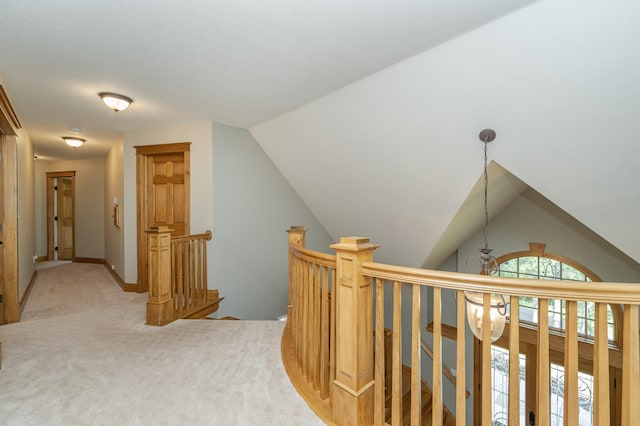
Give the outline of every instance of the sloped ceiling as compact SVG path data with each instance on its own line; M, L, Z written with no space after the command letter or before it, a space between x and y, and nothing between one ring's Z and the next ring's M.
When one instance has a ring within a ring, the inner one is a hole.
M386 69L277 118L251 128L251 132L334 238L350 235L367 236L382 246L376 253L376 260L414 266L422 265L447 228L482 172L482 145L477 136L482 128L493 127L499 135L490 147L490 159L495 161L635 260L640 262L640 144L636 143L640 128L640 80L636 77L640 64L640 3L617 2L541 1Z
M465 243L470 236L481 230L484 225L484 172L482 174L437 242L429 253L422 266L428 269L436 269L459 247ZM527 184L523 182L495 162L491 162L487 168L488 183L487 208L489 220L496 216L524 191L529 188Z
M417 1L339 0L211 0L97 1L75 0L38 1L34 0L4 0L0 8L0 72L6 81L12 101L31 137L37 154L43 157L82 158L105 155L119 132L165 126L180 122L209 120L246 128L277 116L395 63L529 4L535 0L439 0ZM117 116L102 105L97 96L102 90L122 93L135 99L132 108ZM60 139L72 127L78 128L88 141L81 149L68 150Z

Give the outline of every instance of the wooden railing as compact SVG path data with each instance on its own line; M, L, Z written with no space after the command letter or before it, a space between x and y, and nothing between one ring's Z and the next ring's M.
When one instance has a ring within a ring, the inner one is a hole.
M200 309L207 304L207 257L206 242L211 240L212 234L208 229L205 233L171 238L171 243L172 291L174 295L174 304L175 316L179 318L187 317Z
M640 416L640 358L638 307L640 300L639 283L585 283L511 279L401 267L372 262L373 252L377 247L364 238L343 238L334 246L336 257L304 249L304 228L294 226L289 230L290 252L290 300L288 324L283 335L283 360L293 383L310 405L326 422L341 425L385 425L385 357L390 355L392 364L391 385L392 392L391 425L402 424L402 337L410 334L411 402L409 412L412 425L422 424L421 383L421 325L422 312L421 289L431 287L433 295L428 305L433 317L433 367L431 424L443 423L442 384L443 371L442 332L442 289L451 289L457 294L456 382L456 424L466 426L466 377L465 338L465 291L484 293L483 341L490 342L490 294L504 294L511 306L510 324L518 324L519 295L539 298L539 318L548 318L548 299L566 300L566 335L564 347L564 422L569 425L578 424L578 366L577 301L595 302L596 312L593 358L595 391L594 398L594 425L610 425L609 346L607 330L607 304L623 304L622 339L622 380L621 425L632 425ZM537 341L536 424L550 424L550 399L551 391L548 323L540 321ZM509 424L519 425L519 326L509 326ZM482 346L482 376L481 401L491 401L491 361L491 345ZM385 309L390 309L392 340L391 354L385 354ZM492 425L491 404L483 404L481 424ZM411 317L408 332L403 329L402 312L404 303ZM329 310L329 291L333 308Z
M149 300L147 304L147 325L164 325L176 319L203 316L216 310L220 301L217 290L207 290L207 259L206 242L210 240L212 235L210 231L200 234L185 236L171 237L171 230L167 227L158 227L147 231L148 239L148 276Z

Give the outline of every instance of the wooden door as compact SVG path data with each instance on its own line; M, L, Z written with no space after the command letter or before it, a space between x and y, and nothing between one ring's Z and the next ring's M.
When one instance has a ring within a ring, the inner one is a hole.
M57 223L58 233L58 260L72 260L74 256L74 222L73 183L71 177L59 177L57 184L57 215L58 219Z
M0 323L10 323L19 321L20 315L18 277L18 224L17 141L16 131L22 127L2 85L0 85L0 218L1 228L0 237L2 244L0 250L0 294L2 294L2 303L0 303Z
M190 231L190 179L189 175L190 159L190 142L172 144L136 146L137 170L137 268L138 273L137 292L148 292L147 232L151 227L160 226L168 226L172 231L172 236L188 235Z
M74 214L75 192L75 171L64 171L60 172L46 172L47 224L47 260L55 260L55 251L57 246L58 259L72 260L75 256L75 218Z
M172 231L173 236L185 235L188 225L185 216L185 193L184 153L171 153L148 156L147 179L147 227L168 226Z

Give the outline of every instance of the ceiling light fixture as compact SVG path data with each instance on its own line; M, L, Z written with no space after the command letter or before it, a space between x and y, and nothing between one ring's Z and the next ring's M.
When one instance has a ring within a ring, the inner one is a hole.
M78 137L65 136L61 138L71 147L76 148L82 146L86 140Z
M479 257L480 267L480 273L484 275L493 275L499 272L499 266L497 260L491 254L492 250L488 246L488 225L489 219L487 198L488 197L487 151L488 143L494 140L496 136L495 130L490 129L485 129L480 132L479 137L484 144L484 225L483 229L484 243L484 247L480 249L481 253ZM470 329L477 338L483 340L484 300L484 295L480 292L465 292L465 298L467 305L467 318ZM492 294L491 297L490 319L491 323L491 341L493 342L500 338L504 330L506 319L506 302L503 295L496 295Z
M126 96L114 93L108 92L102 92L98 94L108 108L112 109L113 111L118 112L126 110L133 101L132 99Z

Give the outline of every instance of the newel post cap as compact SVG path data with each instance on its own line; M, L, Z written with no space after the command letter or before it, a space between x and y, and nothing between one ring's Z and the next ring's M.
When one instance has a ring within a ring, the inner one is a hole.
M369 243L369 238L363 237L341 237L339 243L331 245L330 247L335 250L350 251L355 252L368 251L372 251L380 247L377 245Z
M154 227L150 227L149 229L144 232L148 233L164 233L171 232L174 230L166 226L152 226Z

